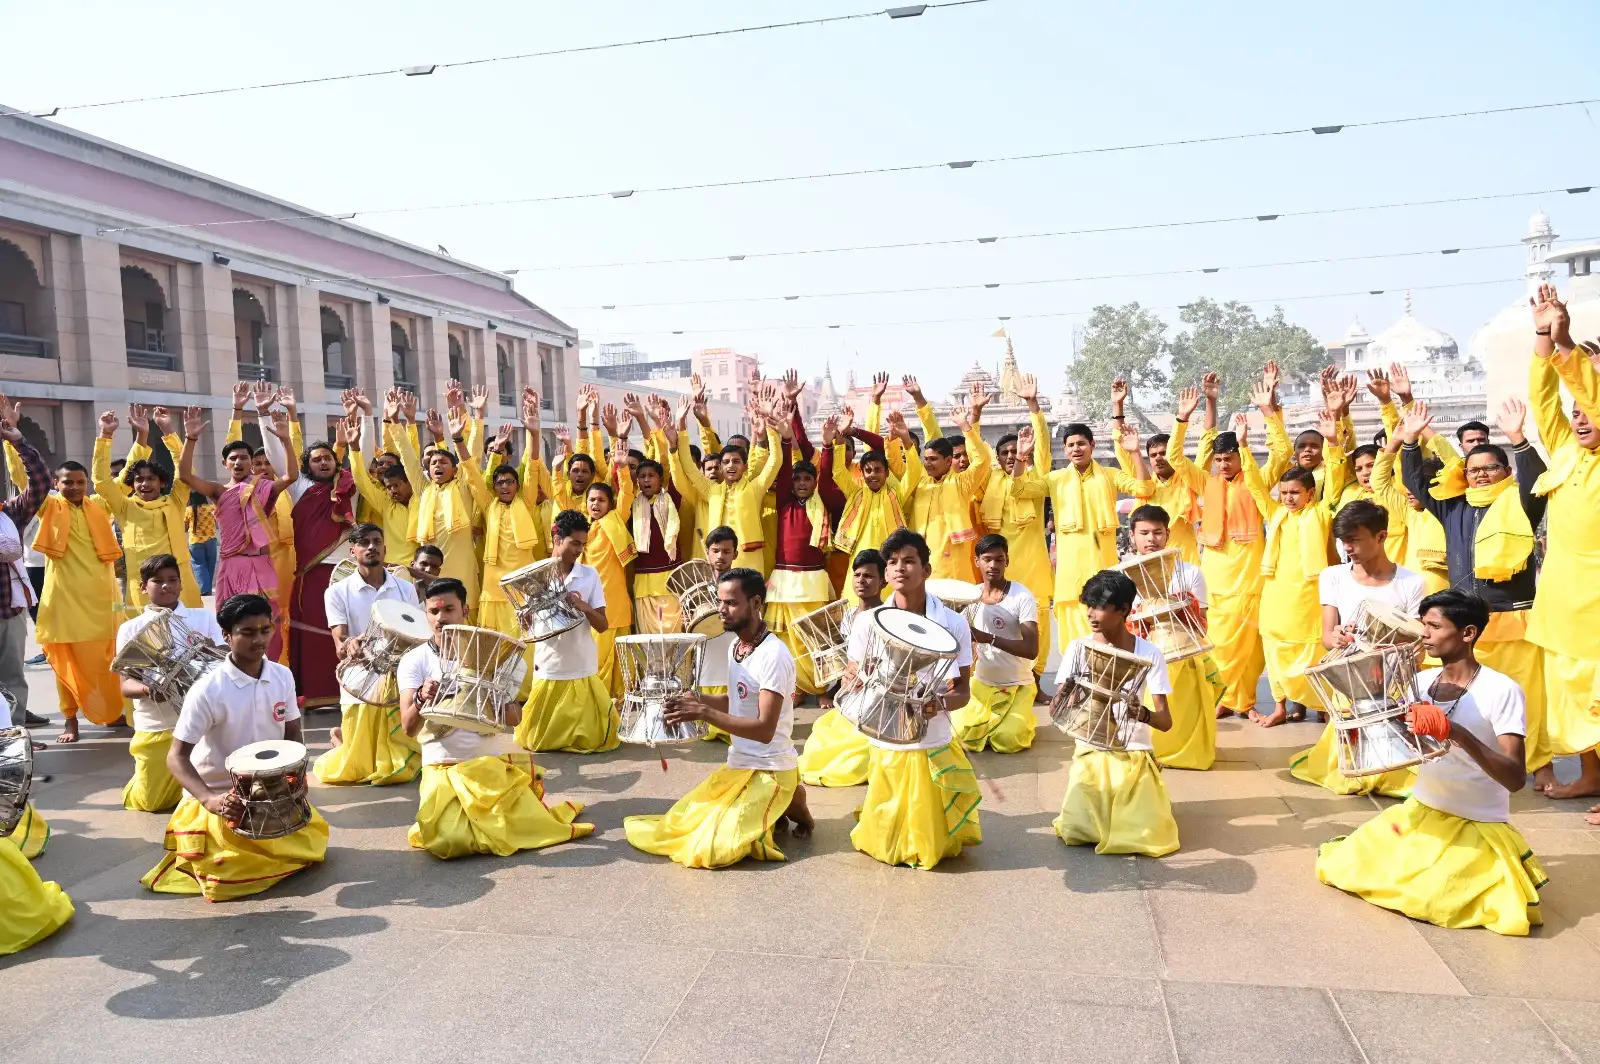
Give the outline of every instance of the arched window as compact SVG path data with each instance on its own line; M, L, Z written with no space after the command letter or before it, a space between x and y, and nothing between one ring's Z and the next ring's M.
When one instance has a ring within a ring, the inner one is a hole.
M340 390L354 386L354 361L344 323L338 312L324 305L320 309L325 387Z
M139 368L173 370L178 368L175 334L169 336L165 319L167 310L165 293L157 279L146 270L135 266L123 266L120 271L125 325L127 364Z
M504 406L514 406L516 401L514 371L511 354L504 344L496 344L497 379L500 404Z
M467 363L461 343L455 335L450 335L448 339L448 374L450 378L459 381L464 389L470 388L467 371Z
M417 390L417 382L413 371L415 366L410 338L405 329L397 322L391 322L391 340L392 366L395 386L413 391Z

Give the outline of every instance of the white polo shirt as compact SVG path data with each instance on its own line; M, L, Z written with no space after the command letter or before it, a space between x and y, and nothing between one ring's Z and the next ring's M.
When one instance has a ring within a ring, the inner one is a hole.
M761 691L770 691L782 696L782 707L772 739L766 743L731 735L726 763L729 768L778 771L797 768L797 756L792 742L793 696L796 679L795 661L787 645L775 634L767 632L754 650L742 662L736 657L737 643L731 644L727 653L728 707L729 715L752 720L759 718L759 700Z
M170 732L178 720L180 705L145 697L133 699L133 726L137 732ZM214 614L202 608L191 608L180 604L170 611L180 621L192 632L195 638L218 645L223 644L223 636ZM143 612L119 625L114 648L119 652L145 627L156 617L169 611L148 604Z
M1453 746L1443 757L1419 765L1413 795L1418 802L1440 811L1474 821L1503 823L1509 821L1510 793L1458 746ZM1465 728L1487 747L1498 750L1496 736L1505 734L1526 735L1526 710L1524 693L1518 684L1508 676L1484 666L1453 708L1442 702L1454 724ZM1443 670L1430 669L1416 675L1416 689L1425 699Z
M484 756L496 757L520 751L512 734L485 735L462 728L440 729L426 720L419 735L423 766L457 763ZM442 674L442 662L436 648L429 642L404 653L397 666L397 683L402 692L419 690L428 680L438 680Z
M1153 644L1135 635L1132 653L1153 663L1145 675L1139 694L1141 699L1146 695L1170 695L1172 690L1168 668L1163 652ZM1075 638L1064 651L1057 677L1058 685L1064 683L1078 670L1083 647L1097 642L1092 635ZM1130 721L1125 730L1128 738L1126 750L1152 750L1149 724ZM1120 707L1114 711L1120 720L1126 720L1125 711Z
M294 676L288 668L270 660L263 661L260 678L250 678L233 664L231 656L189 689L173 731L174 740L193 744L192 763L208 787L217 790L228 790L232 781L225 768L226 757L239 748L263 740L284 739L286 722L300 718Z
M358 572L326 588L323 595L328 626L343 625L347 630L347 638L355 638L364 634L369 624L373 604L381 600L390 599L421 607L413 583L401 580L391 573L385 572L385 580L377 587L372 587Z
M586 621L561 635L534 643L535 680L556 680L581 679L595 674L598 669L598 654L593 627ZM606 604L600 576L595 568L579 562L575 564L566 581L565 590L578 593L590 608L603 610Z
M1038 606L1035 597L1020 581L1011 580L1008 590L998 603L977 602L967 609L971 626L988 633L1010 639L1020 637L1021 625L1038 622ZM991 687L1007 688L1033 683L1033 659L1016 656L987 643L978 643L974 648L975 659L974 678Z
M973 663L970 627L965 619L934 596L927 595L924 617L949 631L957 641L957 656L946 674L947 679L955 680L961 667L970 667ZM939 712L929 719L923 739L916 744L899 744L884 742L868 735L869 743L884 750L937 750L952 742L952 731L948 712ZM851 625L848 643L848 655L851 661L862 662L866 656L877 609L894 608L892 595L881 607L858 611Z

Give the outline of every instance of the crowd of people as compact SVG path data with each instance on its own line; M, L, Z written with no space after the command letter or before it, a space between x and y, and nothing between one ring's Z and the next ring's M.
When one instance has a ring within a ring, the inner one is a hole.
M22 666L29 609L58 689L62 744L81 740L80 723L133 726L127 809L170 814L163 853L142 882L152 890L224 899L257 892L325 857L330 831L320 815L282 838L241 837L228 755L255 740L304 741L302 713L338 707L339 723L312 770L321 785L421 785L409 844L441 858L552 846L591 833L577 802L547 802L535 753L614 750L625 683L617 639L679 632L689 622L668 578L691 559L707 562L724 632L706 643L699 688L667 705L666 724L698 723L728 747L726 762L661 815L626 818L628 843L694 868L785 858L778 840L811 832L805 787L866 787L850 840L873 859L928 869L981 841L981 789L967 751L1021 752L1033 744L1052 645L1061 652L1057 684L1072 688L1097 652L1130 655L1144 664L1136 698L1116 708L1121 742L1077 745L1055 829L1062 842L1159 858L1180 848L1162 771L1212 767L1219 720L1237 715L1268 729L1318 713L1328 726L1289 766L1294 776L1340 794L1376 793L1405 799L1318 854L1318 879L1415 918L1524 935L1538 922L1542 871L1509 817L1510 794L1528 784L1553 799L1600 793L1600 624L1600 546L1600 380L1553 287L1533 299L1528 398L1496 412L1503 446L1479 420L1442 435L1398 366L1358 379L1323 370L1320 427L1287 436L1275 363L1265 364L1251 396L1264 428L1264 462L1242 412L1223 428L1215 373L1178 393L1173 431L1141 440L1122 381L1112 391L1116 467L1096 462L1094 429L1070 423L1053 440L1030 376L1019 388L1030 422L989 446L980 429L989 395L979 387L953 413L960 436L945 436L913 377L904 378L921 439L901 411L881 408L889 376L877 374L861 426L848 408L808 438L797 374L754 382L746 435L717 438L699 381L680 403L630 393L619 410L580 388L576 428L555 427L559 456L543 460L539 395L525 390L518 423L489 425L486 390L450 383L441 408L421 410L414 394L345 392L331 441L305 444L291 390L239 383L216 480L200 470L204 411L131 410L134 445L119 475L111 464L119 417L102 413L91 468L66 460L52 472L17 429L18 407L0 399L0 425L14 492L0 509L0 553L12 570L0 593L0 684L13 696L16 727L35 727ZM1337 727L1307 671L1353 643L1363 611L1390 609L1420 626L1419 667L1405 726L1448 751L1417 766L1363 776L1341 773ZM521 639L521 622L501 579L550 558L578 627L531 644L505 732L438 727L423 716L448 670L439 633L466 623ZM840 705L874 680L877 639L892 609L949 633L948 671L910 741L870 734ZM32 870L49 830L31 805L0 851L0 953L25 948L70 918L71 901ZM155 619L171 615L223 657L174 704L112 668L113 657ZM398 659L398 706L365 705L337 683L336 667L362 654L377 604L389 599L417 608L433 637ZM1141 604L1118 535L1135 558L1175 551L1168 594L1187 601L1210 651L1171 659L1132 617ZM838 600L848 605L839 637L851 661L838 683L823 683L798 621ZM1357 441L1350 411L1364 384L1386 426L1376 442ZM807 697L824 709L796 750L793 707ZM175 481L150 456L147 416L174 460ZM45 572L36 586L23 564L29 523ZM1579 777L1557 781L1550 759L1576 754ZM1523 434L1530 409L1546 458ZM263 446L244 442L252 418Z

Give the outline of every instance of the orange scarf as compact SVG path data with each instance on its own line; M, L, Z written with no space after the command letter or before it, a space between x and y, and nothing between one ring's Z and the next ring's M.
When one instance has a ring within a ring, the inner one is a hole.
M69 543L73 506L60 496L52 493L45 500L38 513L40 524L33 548L53 560L60 560L65 556ZM123 553L116 539L108 511L99 498L91 496L85 498L82 508L97 557L101 562L114 562Z
M1241 543L1255 542L1262 536L1262 519L1254 500L1245 486L1242 473L1232 482L1216 474L1208 475L1205 487L1200 539L1202 544L1211 549L1220 549L1225 538Z

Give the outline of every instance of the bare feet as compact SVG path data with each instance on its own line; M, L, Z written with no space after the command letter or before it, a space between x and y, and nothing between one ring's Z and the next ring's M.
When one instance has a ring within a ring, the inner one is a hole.
M818 707L824 710L829 710L835 708L835 703L830 693L824 692L817 695Z
M1585 819L1588 824L1595 826L1600 826L1600 805L1596 805L1591 807Z
M1303 722L1306 718L1306 707L1302 704L1288 700L1284 705L1285 716L1287 721L1296 723Z
M330 736L331 746L336 748L342 745L342 729L337 726L331 729Z
M1279 706L1269 715L1263 715L1253 710L1251 719L1259 726L1265 728L1280 726L1286 722L1287 716L1284 708Z
M69 744L79 741L79 728L76 716L69 716L65 718L63 729L57 740L60 744Z
M1224 720L1234 715L1234 711L1223 706L1219 705L1216 710L1215 716L1217 720ZM1243 716L1246 714L1238 714Z
M792 826L793 836L798 839L810 838L814 827L814 820L808 809L805 787L799 784L790 803L783 816Z
M1600 796L1600 778L1584 774L1568 784L1553 783L1545 789L1546 796L1553 799L1563 799L1594 796Z
M1558 779L1550 762L1533 772L1533 789L1538 792L1547 793L1550 787L1558 785Z

